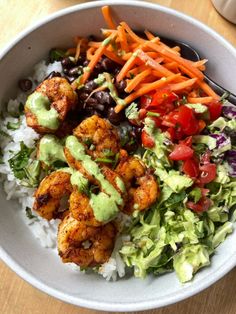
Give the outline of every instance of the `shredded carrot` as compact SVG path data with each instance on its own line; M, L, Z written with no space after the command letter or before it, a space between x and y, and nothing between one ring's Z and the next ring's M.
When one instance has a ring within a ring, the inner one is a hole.
M120 58L114 53L113 52L108 50L109 49L105 49L104 54L105 56L117 63L121 65L124 65L124 61Z
M88 44L89 47L99 48L101 46L102 42L98 42L90 41Z
M161 65L153 59L150 57L144 52L140 49L138 49L137 52L138 58L140 58L145 64L145 65L149 66L154 69L163 74L161 75L163 76L169 76L173 74L173 73Z
M125 87L125 92L129 93L133 91L133 90L139 83L143 81L143 79L149 75L150 73L151 75L151 69L148 69L138 74L131 80L129 82L127 85L126 89Z
M118 31L118 38L120 39L121 49L126 52L130 51L129 50L129 48L126 35L125 32L125 30L121 24L120 27L119 25L117 29Z
M89 61L92 60L95 50L95 48L94 47L90 47L87 51L86 53L86 57Z
M134 52L124 65L117 76L117 82L120 82L123 78L124 80L124 78L129 70L134 66L137 59L137 54L135 53Z
M156 38L150 31L146 30L144 32L148 40L152 40L152 39Z
M117 35L116 33L112 33L109 37L105 39L101 45L96 51L89 63L87 67L88 71L85 71L81 79L81 84L84 84L87 80L89 78L90 74L91 73L98 62L106 49L107 45L111 43L109 42L112 41Z
M212 89L206 82L202 81L199 81L198 79L197 83L202 90L209 96L210 96L214 99L218 99L217 100L220 98Z
M174 61L178 62L179 64L183 66L184 69L188 70L188 73L191 73L191 77L193 78L196 77L202 80L204 76L201 71L200 71L192 65L190 61L183 58L171 52L166 50L165 48L161 47L154 43L150 42L146 42L145 45L148 46L155 51L159 52L161 55L166 56Z
M168 77L164 79L163 78L154 82L150 83L134 92L127 96L124 100L124 105L117 105L114 110L115 110L116 113L118 113L126 106L131 102L137 98L143 95L148 93L153 90L160 88L175 80L181 74L175 74L173 75Z
M131 52L129 52L127 53L122 56L122 60L126 61L129 60L133 53Z
M76 48L71 48L67 49L65 54L67 55L65 56L75 55L76 51Z
M116 29L116 26L111 17L110 11L110 7L108 6L103 6L101 10L102 10L102 13L105 20L107 24L110 29Z
M199 130L199 134L206 126L206 122L203 120L199 120L198 122Z
M174 84L172 84L170 85L170 89L175 92L186 89L186 88L191 87L195 82L196 84L197 79L195 78L191 79L178 83Z
M78 42L76 47L75 60L78 61L80 55L81 49L81 44L82 40L80 39Z
M188 102L191 103L198 103L205 104L211 102L213 99L213 97L209 96L207 97L188 97Z
M131 39L135 42L140 43L138 44L142 44L146 42L145 40L134 33L130 28L126 22L121 22L120 24L122 25L129 35Z

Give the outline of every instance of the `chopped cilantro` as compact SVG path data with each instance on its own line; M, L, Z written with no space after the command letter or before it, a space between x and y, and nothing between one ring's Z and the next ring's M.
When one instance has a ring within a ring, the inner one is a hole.
M55 61L60 61L65 55L65 51L64 51L60 49L51 49L49 55L50 62L53 63Z
M7 129L11 130L15 130L19 129L20 125L20 124L19 120L18 122L13 123L15 122L8 122L7 125Z
M31 208L30 207L26 207L25 209L26 213L26 216L30 219L37 219L37 216L33 215L32 212Z
M27 166L29 162L29 158L34 149L32 148L27 147L22 141L20 144L20 151L13 156L13 157L9 159L9 165L13 172L15 177L21 180L27 178L27 175L25 169Z

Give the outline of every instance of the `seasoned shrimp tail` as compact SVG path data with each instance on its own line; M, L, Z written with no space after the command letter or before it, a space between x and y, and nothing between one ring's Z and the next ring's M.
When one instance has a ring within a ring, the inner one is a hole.
M159 187L154 176L148 172L148 170L141 160L135 157L129 157L127 153L123 149L120 154L121 156L120 161L115 170L119 174L123 180L125 184L127 191L128 195L128 199L126 203L124 208L124 212L130 214L136 210L143 211L148 209L152 205L153 205L158 198L160 194Z
M26 121L28 126L33 128L36 132L41 133L55 133L59 128L62 123L65 119L69 111L73 109L76 105L78 100L77 95L74 91L69 83L65 78L59 77L55 77L50 79L47 79L40 84L36 89L34 93L29 96L25 105L25 109Z
M73 218L72 214L68 214L63 220L60 224L58 230L58 252L63 262L66 263L72 262L82 267L93 267L105 263L109 258L113 250L117 231L113 223L109 223L103 226L99 227L94 227L88 226L80 222Z
M104 225L108 221L100 221L95 218L94 212L91 203L90 196L78 190L77 186L73 186L73 191L70 196L69 202L70 204L70 210L74 218L83 223L89 226L99 226ZM126 190L123 181L120 176L108 167L102 166L101 171L106 181L109 182L120 195L121 199L123 200L121 204L117 205L120 211L123 209L127 196ZM96 189L96 193L106 193L100 184L101 183L94 178L92 182L92 187Z
M55 171L48 176L43 179L35 193L35 200L33 206L33 210L37 212L39 215L48 220L54 219L59 217L61 213L59 211L63 212L64 209L65 211L68 207L66 200L69 196L72 191L72 186L70 182L70 174L66 172L60 171ZM63 201L67 204L62 205ZM62 206L64 208L59 208Z

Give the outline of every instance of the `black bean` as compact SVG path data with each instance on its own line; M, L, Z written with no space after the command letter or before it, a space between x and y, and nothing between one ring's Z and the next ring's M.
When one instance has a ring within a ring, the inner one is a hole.
M114 102L110 94L108 93L110 92L103 91L99 91L94 93L94 97L102 104L113 105Z
M82 93L78 93L80 94L78 95L80 100L84 101L88 98L89 94L85 92L80 92Z
M89 63L88 59L87 61L86 59L83 63L83 67L87 67Z
M131 133L132 136L138 139L141 137L142 128L141 127L137 127L133 126Z
M97 99L93 98L94 97L89 97L86 102L86 106L92 107L98 104L98 103Z
M107 118L111 123L115 125L119 125L121 121L125 120L124 119L124 117L123 112L117 113L115 112L113 107L110 107L109 109L108 107Z
M63 68L63 73L66 75L70 74L69 73L69 69L67 68Z
M109 72L113 71L116 66L116 63L110 59L106 57L102 59L101 64L102 68L106 71Z
M124 92L125 87L126 89L126 85L127 85L125 80L122 80L119 82L116 81L115 83L115 87L116 87L118 92L120 93Z
M61 77L61 73L53 71L44 79L50 79L54 77Z
M83 67L79 66L77 66L72 68L71 68L68 73L69 76L77 76L81 75L83 71Z
M83 90L89 93L90 93L95 89L96 89L98 85L92 80L88 82L84 85L84 86Z
M77 77L73 76L69 76L71 77L67 77L67 80L70 82L68 83L72 83Z
M102 73L104 71L102 66L100 62L98 62L94 68L94 70L98 75L98 73Z
M32 86L32 81L28 79L21 79L20 81L19 79L18 85L22 91L26 92L30 90L31 90Z
M63 68L70 68L74 66L76 64L70 59L72 58L66 57L62 59L61 63Z

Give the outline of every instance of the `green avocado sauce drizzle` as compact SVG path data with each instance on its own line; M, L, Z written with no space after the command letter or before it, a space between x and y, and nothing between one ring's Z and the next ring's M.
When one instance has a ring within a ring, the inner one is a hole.
M92 160L90 156L86 154L84 146L81 144L75 136L68 136L65 145L72 155L76 160L81 161L82 165L88 173L98 180L101 186L102 191L97 194L91 193L90 196L90 204L93 209L94 214L95 218L99 221L106 222L111 220L115 218L119 210L118 206L123 204L123 200L120 194L105 178L96 162ZM72 179L74 183L78 182L78 178ZM123 187L120 181L119 185ZM80 175L79 181L81 181L81 177Z
M51 107L50 109L50 102L47 96L42 95L42 93L37 92L33 92L28 98L26 102L25 107L29 109L36 117L39 125L46 128L53 130L57 130L59 126L59 115L57 111L53 108Z
M66 161L63 149L63 145L61 141L54 135L44 135L41 139L39 143L38 156L38 160L39 160L45 163L46 165L51 166L54 162L58 161L58 160L66 163Z

